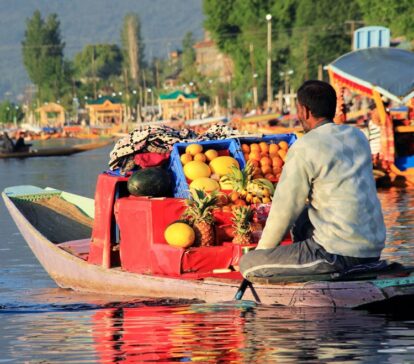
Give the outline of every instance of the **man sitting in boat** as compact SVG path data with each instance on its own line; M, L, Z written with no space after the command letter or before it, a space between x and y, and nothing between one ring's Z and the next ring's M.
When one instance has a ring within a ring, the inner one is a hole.
M283 171L275 192L267 222L257 248L243 256L240 263L240 270L244 276L269 277L276 275L287 275L292 276L339 272L346 270L353 266L378 261L385 242L385 226L380 203L378 199L372 171L371 153L368 140L360 130L351 126L335 124L332 120L335 114L336 104L336 93L332 86L322 81L307 81L299 89L297 93L298 118L305 132L304 136L296 141L289 150ZM294 241L291 245L279 246L289 228Z
M18 131L16 134L16 141L14 145L14 150L12 151L17 152L26 151L28 147L25 143L24 136L24 132Z

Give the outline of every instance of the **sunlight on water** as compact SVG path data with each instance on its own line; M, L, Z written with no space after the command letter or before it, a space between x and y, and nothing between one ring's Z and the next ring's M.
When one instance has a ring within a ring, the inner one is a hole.
M373 314L366 311L307 309L262 306L247 302L231 302L212 305L186 301L140 299L132 301L128 298L78 293L58 288L40 266L10 218L4 206L0 204L0 250L2 257L0 268L0 363L132 363L155 362L244 363L301 363L342 362L395 363L414 362L414 310L394 315ZM0 165L15 172L0 181L0 187L22 184L48 185L92 197L97 173L105 169L110 148L66 158L50 158L46 164L41 158L33 161L9 161ZM382 257L414 266L414 190L394 189L378 191L387 227L387 244Z

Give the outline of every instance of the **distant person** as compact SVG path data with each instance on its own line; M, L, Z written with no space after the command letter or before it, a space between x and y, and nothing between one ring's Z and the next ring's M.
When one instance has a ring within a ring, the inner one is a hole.
M24 133L20 131L16 133L16 141L14 145L14 152L19 152L24 151L27 147L27 145L25 143L24 137Z
M243 255L240 264L240 269L244 277L268 277L282 275L296 276L344 271L356 265L364 265L378 262L385 242L385 225L372 171L371 153L368 141L361 131L352 126L335 124L333 120L336 108L336 93L332 86L322 81L307 81L297 91L297 116L306 134L294 143L287 154L283 171L275 191L269 215L262 235L255 250ZM290 228L294 243L290 245L279 245Z

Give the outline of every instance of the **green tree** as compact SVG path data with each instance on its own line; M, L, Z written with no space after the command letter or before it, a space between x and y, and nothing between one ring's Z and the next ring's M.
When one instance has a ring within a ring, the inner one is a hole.
M141 38L141 23L138 14L134 13L130 13L125 16L121 36L123 51L124 68L128 70L129 78L132 82L132 86L138 86L140 83L141 72L144 66L144 44Z
M192 32L187 32L184 37L182 43L181 67L180 79L184 82L189 82L194 81L197 77L197 71L195 65L196 54L194 48L195 40Z
M23 62L26 69L31 80L38 88L38 98L42 101L50 99L58 99L64 92L65 84L69 77L68 73L70 69L64 59L63 54L64 44L61 39L60 30L60 23L56 14L51 14L44 20L37 9L31 18L27 19L26 24L26 29L22 44Z
M23 119L24 115L23 111L20 105L15 104L9 101L10 100L6 100L0 103L0 123L6 123L19 122Z
M413 0L357 0L363 12L363 18L367 25L378 25L388 27L391 29L392 36L407 36L410 40L414 39L413 4L414 6Z
M75 55L74 60L74 66L78 77L87 79L98 78L106 81L111 76L119 76L122 72L122 53L119 46L110 44L98 44L96 45L88 45L84 47L82 51Z
M294 24L291 36L289 37L290 45L290 56L288 59L288 66L294 70L293 80L296 87L300 85L305 79L313 79L317 77L318 65L323 65L327 64L343 54L351 51L351 37L344 23L349 20L360 20L362 15L358 3L354 0L340 0L336 1L334 7L330 0L321 0L314 2L311 0L300 0L297 6Z
M266 14L272 14L272 52L271 56L272 64L272 85L274 90L283 85L283 72L293 69L293 81L296 86L306 78L316 78L318 65L330 62L342 54L350 50L351 38L345 26L345 20L358 20L362 17L357 0L339 0L334 3L328 0L315 1L311 0L280 0L276 1L260 0L204 0L203 9L206 17L205 26L211 33L219 48L233 59L235 67L235 73L232 83L232 87L241 102L245 102L248 96L246 92L252 87L254 73L256 73L259 90L259 96L263 99L266 80L267 40L267 27Z

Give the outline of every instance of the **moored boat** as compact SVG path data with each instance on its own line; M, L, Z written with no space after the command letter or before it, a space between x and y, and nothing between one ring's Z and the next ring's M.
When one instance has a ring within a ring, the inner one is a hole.
M27 148L24 150L16 152L0 152L0 159L13 158L25 158L38 157L61 156L65 156L83 152L86 151L101 148L109 145L112 141L108 140L103 142L98 142L83 144L77 144L72 146L62 147L57 147L37 149Z
M209 302L231 301L243 279L237 271L228 271L227 266L236 265L242 251L230 243L223 247L207 247L184 249L173 248L161 240L159 230L172 220L180 199L166 198L138 198L125 195L125 178L101 175L98 180L97 194L95 200L50 188L43 189L32 186L20 186L8 188L2 193L5 204L21 233L41 264L58 286L75 290L120 295L193 299ZM411 303L414 296L414 276L407 271L395 275L385 272L376 274L365 279L345 280L331 280L325 276L323 280L310 280L302 282L256 282L253 289L247 289L243 299L258 300L262 303L302 307L340 307L355 308L368 305L379 304L398 298ZM207 258L206 251L213 252L215 256L228 255L228 259L214 259L218 269L208 265L196 272L183 268L185 264L199 262L199 258ZM139 262L148 263L143 257L148 257L149 271L142 270L137 261L131 263L135 251ZM131 227L130 232L123 230L122 220L126 217ZM177 273L166 274L167 265ZM138 221L140 225L140 232L133 231ZM125 265L121 260L129 260L130 264ZM117 214L117 225L113 214ZM119 239L119 227L122 231ZM114 189L110 194L108 188Z

